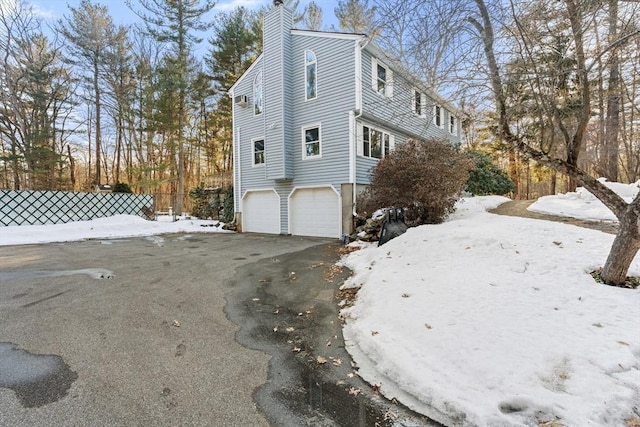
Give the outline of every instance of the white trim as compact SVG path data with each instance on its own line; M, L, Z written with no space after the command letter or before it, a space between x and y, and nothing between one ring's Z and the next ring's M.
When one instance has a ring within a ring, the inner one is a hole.
M446 129L444 121L445 117L444 112L444 108L439 104L434 104L433 109L433 124L437 126L437 127L441 129ZM437 122L438 118L440 123L439 125Z
M385 130L381 127L369 125L369 124L360 122L357 126L358 132L357 144L358 143L357 155L364 158L376 160L382 160L385 156L385 151L384 136L387 135L389 136L389 151L392 151L395 145L395 139L393 134L389 131ZM371 131L376 131L382 134L381 145L381 157L379 158L371 155L371 135L369 135L369 155L364 155L364 127L366 127Z
M349 183L355 185L356 179L356 157L357 145L356 124L355 115L353 111L349 111L349 176Z
M360 40L356 40L354 51L355 61L354 60L355 66L355 110L361 113L362 107L362 56L361 51Z
M450 112L449 113L449 119L448 123L449 133L454 136L458 136L458 121L457 117ZM453 129L452 131L452 127L453 125Z
M263 57L263 53L261 53L254 61L250 66L236 81L229 89L228 92L234 92L234 91L236 87L245 77L251 73L252 73L253 69L258 66Z
M234 168L234 187L240 190L242 187L242 182L241 153L241 148L240 144L241 138L241 128L239 127L236 129L235 124L235 117L234 110L235 108L232 104L232 128L237 130L233 134L233 138L234 156L233 160ZM241 199L234 194L234 212L242 212L242 206Z
M245 199L249 193L264 192L270 191L274 193L278 199L278 212L277 210L278 218L278 233L281 233L281 225L282 215L280 205L281 207L281 197L277 191L273 188L257 188L253 189L247 189L242 195L240 202L241 205L243 205ZM243 212L242 219L242 230L246 232L246 216Z
M341 33L319 31L296 29L292 29L290 33L292 35L296 35L313 37L328 38L350 40L359 40L367 39L367 36L363 34Z
M264 94L264 74L263 70L259 70L254 77L252 84L252 106L253 116L258 116L263 114L265 109ZM260 77L260 91L261 111L258 113L256 113L256 99L257 101L256 92L256 82L259 75Z
M426 100L426 94L422 91L416 87L413 87L412 89L411 106L412 112L419 117L424 118L426 117L426 107L427 109ZM416 110L416 94L420 94L420 111L419 114Z
M291 234L292 228L291 217L292 219L291 204L291 199L294 193L298 190L311 189L330 188L337 195L338 199L338 206L337 213L338 225L336 239L342 234L342 198L341 194L337 191L333 185L329 184L322 185L298 186L293 187L293 188L287 197L287 206L288 208L287 217L289 234ZM354 190L355 193L355 187Z
M309 49L304 49L304 74L303 72L304 79L304 89L305 101L309 101L314 100L318 98L318 61L317 56L313 50ZM307 74L309 65L315 65L315 96L311 98L308 97L307 88L308 78ZM307 53L309 52L313 55L314 61L310 62L307 62Z
M379 61L377 58L372 56L372 88L377 95L392 99L393 95L393 72L391 68L383 62ZM378 74L378 66L379 66L385 69L384 93L380 93L378 90L378 85L379 81Z
M302 156L302 160L306 160L317 159L322 158L322 129L321 122L318 122L307 125L301 127ZM305 131L314 128L318 128L318 143L319 155L312 155L308 156L306 153L306 144L307 146Z
M265 167L266 161L266 148L265 137L264 136L251 139L251 161L252 167ZM262 140L263 144L263 162L261 163L255 163L255 142Z

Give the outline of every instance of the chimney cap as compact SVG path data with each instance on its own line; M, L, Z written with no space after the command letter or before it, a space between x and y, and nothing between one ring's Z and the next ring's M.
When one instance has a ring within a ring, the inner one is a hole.
M282 0L273 0L273 5L276 7L280 6L284 4L284 1Z

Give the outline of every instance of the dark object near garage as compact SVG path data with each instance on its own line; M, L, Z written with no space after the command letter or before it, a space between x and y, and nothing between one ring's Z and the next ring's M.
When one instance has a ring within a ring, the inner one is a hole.
M385 209L385 221L382 227L378 244L380 246L392 239L406 232L407 228L408 228L404 220L404 212L402 208L395 208L393 207Z

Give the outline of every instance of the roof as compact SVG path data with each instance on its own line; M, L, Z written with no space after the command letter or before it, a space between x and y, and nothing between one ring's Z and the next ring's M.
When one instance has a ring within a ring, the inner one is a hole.
M457 109L447 100L426 85L423 80L405 67L400 59L390 54L374 42L365 34L321 31L297 29L291 29L291 34L295 35L326 38L336 38L356 41L361 40L361 47L371 52L375 57L380 58L390 65L392 69L413 85L417 87L423 91L435 101L442 105L447 107L450 111L457 111ZM264 54L261 53L254 61L251 65L236 81L228 90L230 96L238 84L259 62Z

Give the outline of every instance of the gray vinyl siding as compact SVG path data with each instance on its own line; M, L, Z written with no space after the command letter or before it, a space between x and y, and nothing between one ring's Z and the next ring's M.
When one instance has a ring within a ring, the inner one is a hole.
M247 95L249 102L247 107L234 106L234 139L236 148L235 153L236 157L235 162L241 173L235 188L235 195L237 199L237 209L241 206L241 198L247 190L271 188L271 182L266 180L265 166L252 166L253 150L253 140L265 137L264 113L256 116L253 109L253 84L255 76L262 70L263 58L261 57L235 86L232 96Z
M405 129L416 137L425 138L433 137L450 139L455 143L459 143L459 137L451 135L448 130L449 111L444 107L446 112L444 119L444 130L433 124L433 110L434 100L427 95L425 117L421 117L414 113L412 107L413 91L416 86L402 77L400 72L393 69L393 62L388 59L375 57L377 61L393 72L393 97L387 97L376 92L372 86L372 60L374 56L366 48L362 52L362 86L363 110L367 113L375 116L383 121L387 121L399 128Z
M292 66L291 37L290 30L293 26L292 15L282 7L277 7L265 14L264 31L264 50L263 54L264 86L265 142L265 156L268 160L265 165L267 178L277 180L292 179L292 169L290 151L290 131L287 127L291 111L291 105L289 101L291 97L291 75L293 71Z
M356 183L361 184L370 184L371 173L373 169L379 161L379 159L367 157L361 155L357 155L356 179ZM388 133L393 136L395 146L404 143L407 139L406 135L394 131L376 123L359 120L357 124L360 125L370 126ZM360 144L362 140L358 139L356 143Z
M349 178L349 112L355 108L355 42L351 40L298 35L293 40L293 56L292 103L294 112L292 122L292 152L294 160L294 182L296 186L310 186L331 184L340 192L340 184L348 182ZM319 124L321 129L321 157L303 159L303 127ZM306 49L313 51L317 61L317 98L309 100L305 100L305 79L304 58Z

